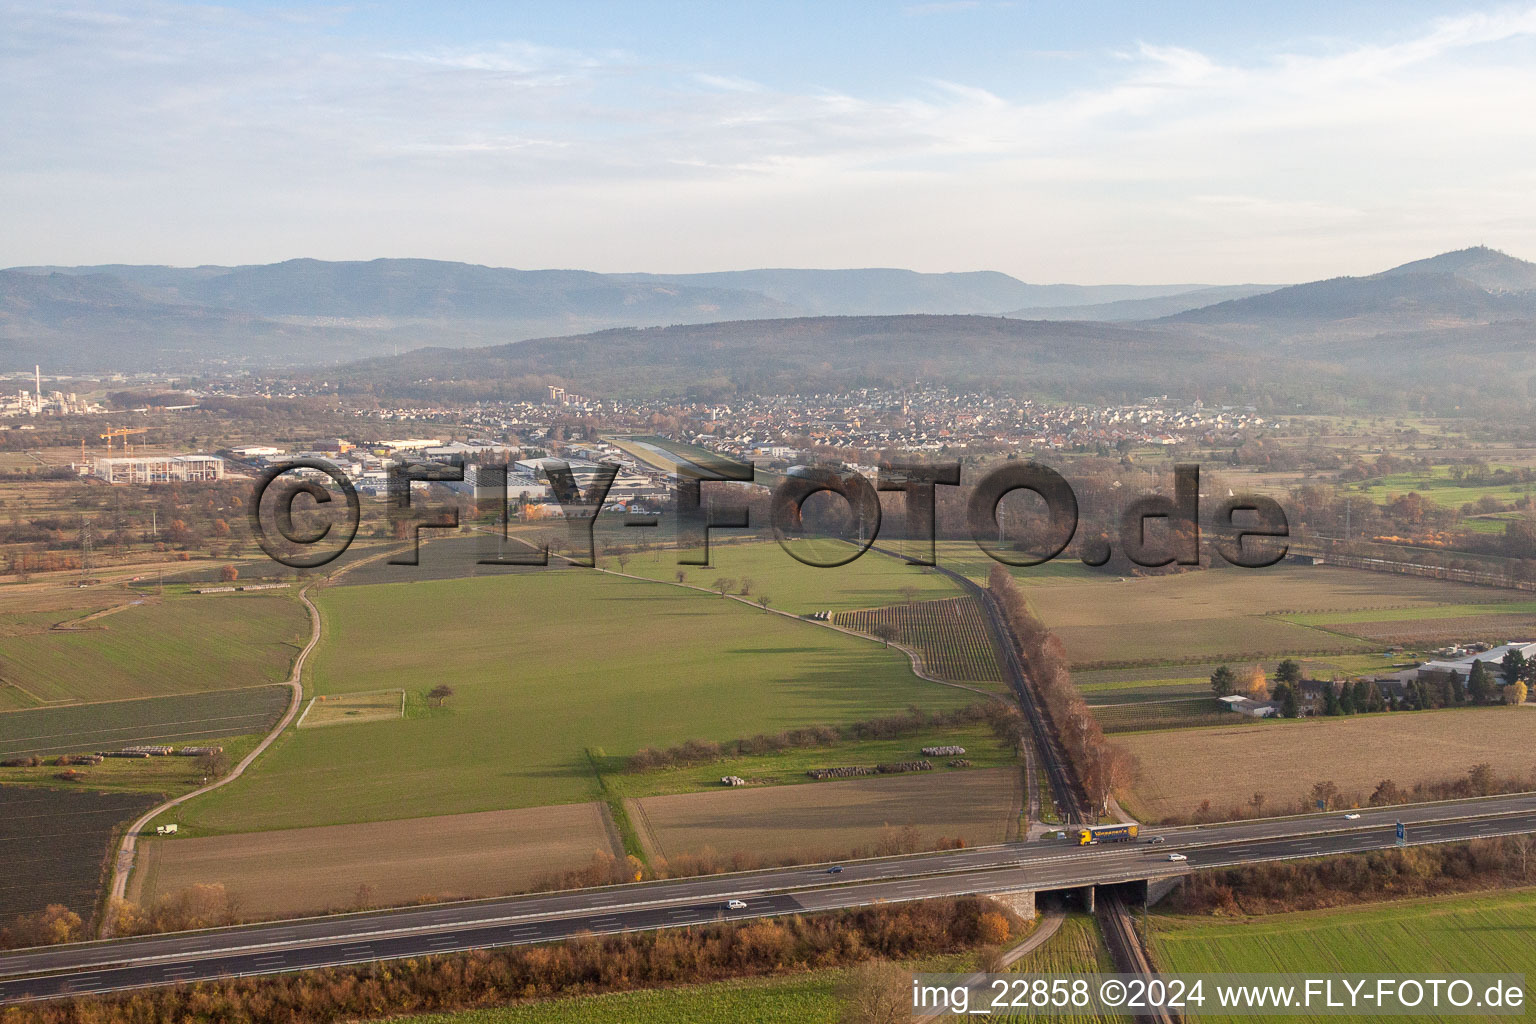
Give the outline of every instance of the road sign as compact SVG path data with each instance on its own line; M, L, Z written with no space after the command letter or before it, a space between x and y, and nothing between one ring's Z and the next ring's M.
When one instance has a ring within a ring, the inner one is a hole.
M1396 839L1397 845L1405 845L1405 827L1402 821L1396 821Z

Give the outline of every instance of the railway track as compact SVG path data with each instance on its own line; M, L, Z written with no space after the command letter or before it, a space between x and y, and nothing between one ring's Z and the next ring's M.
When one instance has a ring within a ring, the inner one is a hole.
M1118 892L1108 891L1098 897L1095 910L1106 944L1120 972L1142 975L1149 978L1157 973L1140 934L1136 929L1131 909ZM1165 1008L1136 1013L1135 1019L1153 1024L1181 1024L1182 1017Z
M957 583L981 603L1003 659L1009 683L1030 724L1038 754L1039 768L1044 769L1063 822L1092 824L1086 791L1074 774L1051 721L1028 682L1027 668L1018 641L990 590L958 573L935 565L935 570ZM1152 976L1155 972L1151 956L1134 924L1131 911L1121 894L1111 890L1095 900L1095 910L1108 948L1119 972ZM1155 1024L1179 1024L1181 1018L1165 1009L1137 1015L1137 1019Z

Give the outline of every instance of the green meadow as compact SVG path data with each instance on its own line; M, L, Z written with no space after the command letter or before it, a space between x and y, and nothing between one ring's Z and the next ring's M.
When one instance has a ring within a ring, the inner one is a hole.
M279 682L287 678L294 659L309 630L308 614L293 595L279 594L174 595L130 607L69 630L44 629L6 636L0 647L0 710L54 703L101 701L226 689ZM60 620L78 618L79 610L49 614Z
M388 819L587 801L602 796L593 763L694 738L724 740L811 724L850 722L897 713L913 703L930 710L970 704L976 695L918 679L903 654L872 642L695 591L578 570L551 570L500 577L325 588L313 595L322 612L323 637L305 670L306 697L404 687L409 703L404 719L288 731L246 776L186 807L180 819L189 832L216 833ZM443 683L455 691L440 709L425 705L423 693Z
M904 601L903 588L914 587L916 601L959 596L959 588L943 575L872 550L843 566L824 568L802 564L771 539L721 543L717 538L710 545L711 566L679 566L675 551L660 548L628 555L623 572L665 582L676 582L676 572L683 571L686 583L708 589L717 578L735 579L737 586L730 592L739 593L743 580L751 580L750 601L763 594L771 598L770 608L801 615L822 611L841 611L884 606ZM617 559L610 556L600 560L604 568L619 570ZM835 549L851 554L853 546L838 544Z
M1411 974L1459 972L1530 973L1536 970L1536 892L1526 890L1478 896L1457 896L1338 910L1304 912L1222 921L1205 918L1154 916L1154 945L1161 967L1172 972L1250 972L1256 969L1293 972ZM1367 1017L1317 1016L1288 1016L1295 1021L1334 1021ZM1439 1015L1413 1015L1415 1021L1441 1020ZM1204 1012L1200 1020L1229 1019ZM1471 1018L1446 1016L1444 1020L1466 1020Z
M395 1024L606 1024L672 1024L679 1021L738 1022L742 1024L836 1024L843 1010L836 990L844 975L842 971L822 971L782 978L722 982L674 989L645 990L594 996L556 999L514 1006L393 1019Z

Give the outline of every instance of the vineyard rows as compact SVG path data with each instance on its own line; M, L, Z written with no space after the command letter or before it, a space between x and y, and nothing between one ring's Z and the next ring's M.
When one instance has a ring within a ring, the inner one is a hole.
M916 602L835 614L832 619L836 625L875 636L880 636L882 627L890 628L889 640L915 650L930 675L952 682L994 682L1001 679L1001 673L982 611L972 597Z

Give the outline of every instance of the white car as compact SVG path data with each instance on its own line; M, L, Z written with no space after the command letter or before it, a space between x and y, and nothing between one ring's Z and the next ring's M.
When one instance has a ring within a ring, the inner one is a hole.
M1344 820L1357 820L1362 816L1358 813L1351 812L1344 815Z
M1188 860L1187 856L1180 853L1169 853L1166 859L1171 862L1184 861Z
M742 910L747 909L747 903L738 899L732 899L726 905L728 910Z

